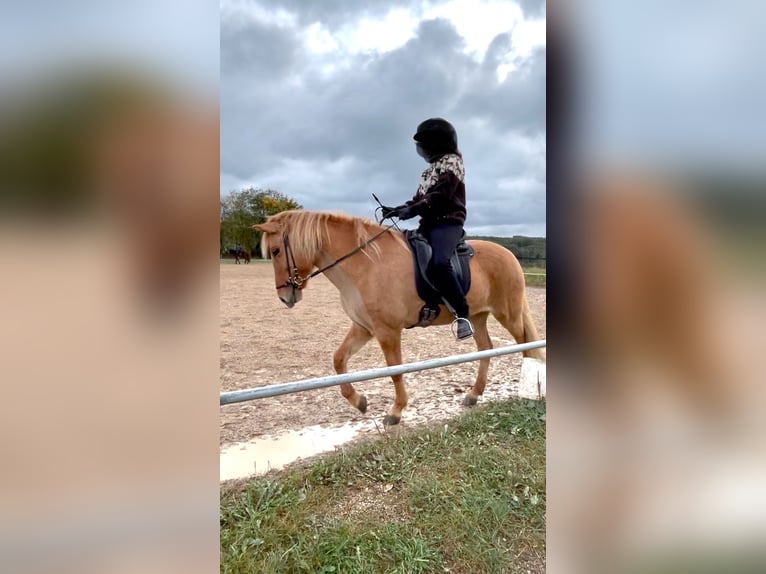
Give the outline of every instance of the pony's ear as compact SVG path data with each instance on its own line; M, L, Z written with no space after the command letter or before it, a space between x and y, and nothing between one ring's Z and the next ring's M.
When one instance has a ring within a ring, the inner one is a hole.
M277 233L279 229L277 224L273 222L266 222L262 224L256 224L252 226L255 229L264 233Z

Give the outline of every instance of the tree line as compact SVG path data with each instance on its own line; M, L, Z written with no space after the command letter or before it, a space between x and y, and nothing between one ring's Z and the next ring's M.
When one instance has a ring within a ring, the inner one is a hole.
M493 242L502 246L511 251L524 266L530 266L546 268L546 238L521 236L505 237L483 236L471 236L467 239L479 239Z
M259 189L251 187L246 189L231 192L220 200L220 253L225 256L232 249L241 248L257 257L260 240L260 233L251 227L256 224L263 223L270 216L283 211L294 209L302 209L301 205L293 199L277 191L270 189ZM515 236L509 238L489 236L472 236L468 239L480 239L494 242L508 249L525 265L546 268L546 238Z
M252 254L257 256L260 239L260 233L252 228L253 225L263 223L270 216L283 211L303 208L295 200L274 190L268 189L250 188L231 192L220 200L220 251L223 256L233 249L240 248Z

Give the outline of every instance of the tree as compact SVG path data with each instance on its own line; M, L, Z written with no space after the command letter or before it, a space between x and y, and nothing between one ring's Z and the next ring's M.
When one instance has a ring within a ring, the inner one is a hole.
M222 255L239 244L246 250L251 252L255 251L260 241L260 233L251 228L254 224L262 223L270 216L283 211L303 208L296 201L274 190L268 189L264 190L251 188L231 192L220 201L220 247Z
M524 265L531 265L537 267L546 267L546 238L520 236L516 235L511 238L504 237L480 236L468 237L471 239L480 239L490 241L499 244L512 252L520 261Z

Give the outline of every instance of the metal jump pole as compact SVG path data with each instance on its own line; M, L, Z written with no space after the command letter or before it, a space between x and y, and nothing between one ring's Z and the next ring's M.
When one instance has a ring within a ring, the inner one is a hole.
M377 368L325 377L315 378L248 389L220 393L220 405L230 404L328 387L346 383L352 383L446 366L525 351L546 346L546 340L540 340L531 342L446 357L387 367Z

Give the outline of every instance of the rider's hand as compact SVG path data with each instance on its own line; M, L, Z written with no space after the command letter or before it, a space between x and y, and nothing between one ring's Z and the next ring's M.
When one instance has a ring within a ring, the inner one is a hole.
M398 208L394 207L382 206L382 210L381 215L383 219L388 219L394 217L398 217Z
M404 220L411 219L417 215L413 207L404 205L396 208L396 214L399 219Z

